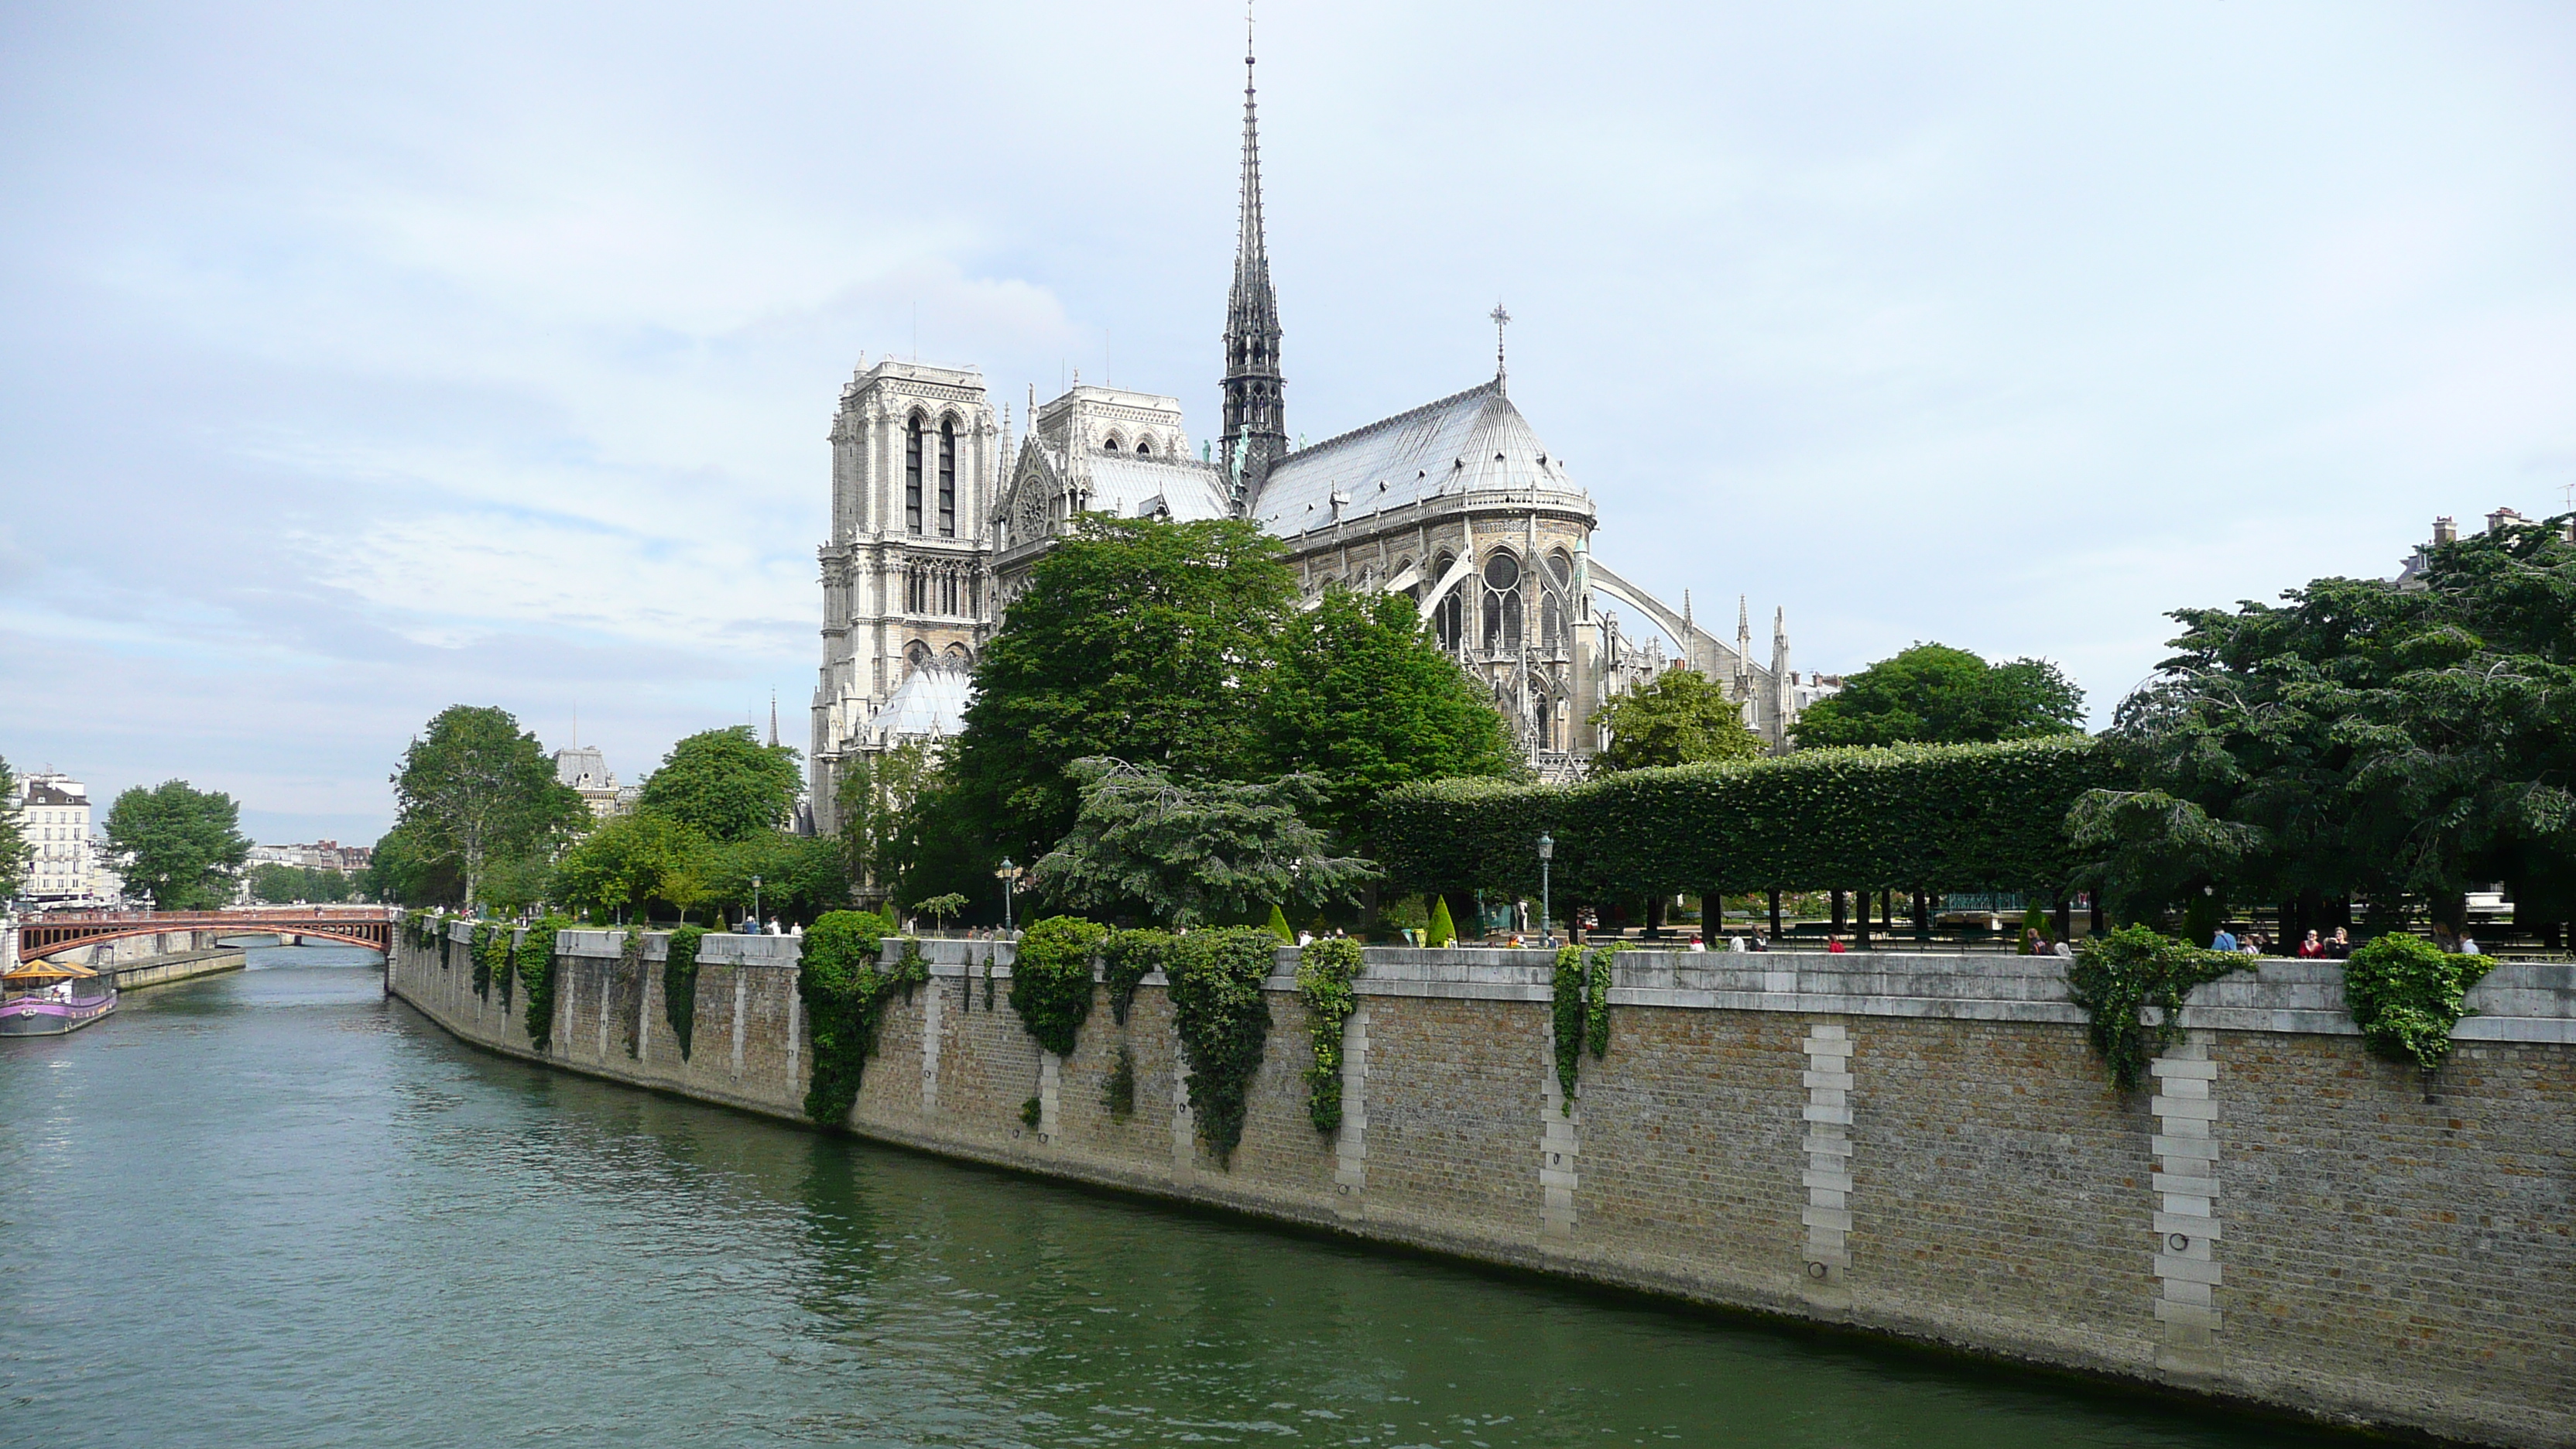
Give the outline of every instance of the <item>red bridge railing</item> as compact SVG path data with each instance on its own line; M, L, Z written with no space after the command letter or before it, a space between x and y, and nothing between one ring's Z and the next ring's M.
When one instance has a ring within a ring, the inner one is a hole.
M251 935L275 932L324 937L382 951L390 947L394 912L383 906L313 906L305 907L264 907L253 910L182 912L141 911L56 913L25 918L20 923L20 955L30 958L95 941L182 930L219 930Z

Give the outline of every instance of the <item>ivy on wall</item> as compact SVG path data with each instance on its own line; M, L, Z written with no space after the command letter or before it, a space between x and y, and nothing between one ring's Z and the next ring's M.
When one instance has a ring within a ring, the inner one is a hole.
M1372 845L1399 889L1445 889L1474 886L1535 897L1541 881L1534 843L1543 832L1555 836L1554 877L1558 894L1887 888L2048 892L2064 888L2079 863L2064 822L2071 805L2089 789L2119 783L2111 754L2083 736L1972 745L1805 750L1788 756L1622 772L1570 785L1452 779L1402 787L1381 797L1373 823Z
M437 923L435 934L439 953L439 963L442 971L451 969L451 950L453 943L453 938L446 919L442 916Z
M2088 1039L2104 1063L2110 1082L2122 1092L2135 1090L2143 1080L2148 1063L2179 1039L2181 1011L2190 992L2205 983L2252 966L2253 958L2201 949L2143 926L2129 926L2084 941L2066 970L2071 1001L2088 1014ZM2161 1018L2155 1026L2142 1024L2142 1008L2159 1007Z
M1104 1088L1103 1105L1113 1119L1122 1122L1132 1117L1135 1105L1135 1068L1133 1051L1123 1043L1118 1049L1117 1063Z
M1072 1054L1092 1003L1094 980L1091 959L1107 934L1107 927L1075 917L1055 916L1034 923L1018 943L1009 1000L1027 1032L1047 1051L1063 1057Z
M571 928L569 920L561 916L549 916L529 927L516 952L516 975L527 988L525 1027L533 1048L541 1053L547 1049L551 1037L559 962L556 947L558 933ZM506 998L509 975L503 977Z
M471 932L468 950L472 988L478 997L488 997L488 990L493 969L493 940L499 928L489 923L478 922Z
M2449 1050L2451 1033L2466 1011L2465 995L2494 965L2490 957L2445 953L2432 943L2410 935L2390 934L2369 941L2346 960L2344 972L2346 1006L2372 1052L2393 1060L2412 1060L2425 1072L2437 1071Z
M633 1030L626 1038L626 1046L630 1059L641 1059L647 1026L643 1011L646 981L643 964L643 934L640 926L629 926L620 944L617 979L620 983L632 979L637 993Z
M663 976L665 1013L684 1061L689 1059L692 1049L699 951L706 931L701 927L684 925L674 930L669 938Z
M1251 1083L1260 1066L1270 1018L1262 986L1274 963L1278 939L1259 927L1195 931L1175 941L1167 968L1175 1023L1189 1071L1186 1086L1199 1137L1225 1166L1241 1138Z
M982 967L983 1008L989 1014L995 1010L995 976L996 952L989 946Z
M826 1126L844 1125L857 1097L866 1058L873 1049L885 1001L896 985L898 973L881 972L879 962L883 937L893 926L885 917L862 911L832 911L815 920L803 939L798 988L806 1007L812 1048L812 1065L805 1108L809 1119Z
M1176 938L1169 932L1153 929L1125 929L1111 931L1098 949L1103 965L1103 979L1115 1023L1125 1025L1138 987L1149 973L1166 968L1169 951Z
M1560 1087L1560 1113L1571 1116L1582 1056L1587 1048L1596 1060L1605 1058L1610 1041L1609 994L1613 977L1612 960L1623 947L1622 943L1591 949L1572 943L1559 948L1554 965L1551 1000L1553 1056Z
M1319 1133L1336 1133L1343 1119L1343 1051L1347 1021L1357 1005L1353 982L1364 967L1364 956L1358 942L1342 938L1318 938L1300 949L1295 979L1306 1011L1314 1061L1307 1071L1310 1119Z

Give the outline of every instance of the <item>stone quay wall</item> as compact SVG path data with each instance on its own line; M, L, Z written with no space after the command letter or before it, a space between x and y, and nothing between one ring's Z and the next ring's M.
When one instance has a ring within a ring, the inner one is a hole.
M2146 1090L2109 1088L2054 960L1999 956L1621 953L1607 1058L1585 1057L1570 1113L1561 1103L1549 1040L1550 958L1535 951L1369 949L1345 1043L1345 1123L1328 1137L1307 1121L1303 1074L1312 1057L1287 950L1270 984L1271 1029L1240 1148L1220 1166L1195 1139L1162 978L1148 977L1123 1027L1099 999L1070 1057L1041 1052L1009 1007L1010 944L930 940L933 981L890 1006L847 1127L884 1142L1492 1262L2312 1415L2496 1444L2576 1444L2576 967L2507 962L2477 988L2438 1076L2367 1056L2342 1008L2339 966L2281 960L2199 990ZM810 1055L790 939L708 935L701 950L692 1053L683 1060L661 1002L664 937L646 937L639 968L620 964L621 932L567 932L546 1063L800 1122ZM405 940L387 963L388 989L464 1040L530 1058L523 998L475 997L461 927L448 961ZM1113 1115L1107 1090L1123 1049L1133 1066L1133 1112Z

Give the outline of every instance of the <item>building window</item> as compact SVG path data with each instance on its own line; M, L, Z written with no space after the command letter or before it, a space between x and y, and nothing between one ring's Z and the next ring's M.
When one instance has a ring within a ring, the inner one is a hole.
M908 421L906 436L906 520L908 533L920 534L923 527L923 431L921 418L917 415Z
M1434 608L1433 619L1435 634L1441 648L1454 652L1462 647L1464 642L1464 586L1452 589ZM1455 565L1455 560L1445 554L1437 559L1429 580L1435 587Z
M1516 651L1522 646L1523 614L1520 589L1521 567L1517 558L1509 552L1498 551L1490 557L1483 574L1482 632L1484 648L1494 651Z
M943 420L940 431L938 463L938 503L940 536L956 537L956 435L954 419Z
M1147 440L1141 439L1136 443L1135 454L1140 457L1148 457L1152 455L1152 449L1150 444Z

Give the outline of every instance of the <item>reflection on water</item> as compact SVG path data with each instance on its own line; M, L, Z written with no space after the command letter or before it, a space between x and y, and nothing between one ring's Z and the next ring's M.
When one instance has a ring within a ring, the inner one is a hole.
M254 950L248 972L132 994L116 1018L73 1037L8 1042L0 1057L0 1212L12 1270L0 1279L0 1442L57 1445L447 1445L519 1442L670 1444L1101 1445L1179 1442L1400 1446L1670 1443L1777 1446L2247 1445L2284 1443L2281 1430L1808 1339L1159 1208L865 1146L493 1058L460 1046L381 993L372 952L311 948Z

